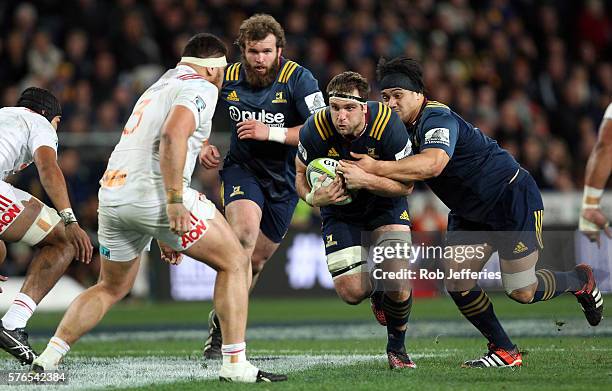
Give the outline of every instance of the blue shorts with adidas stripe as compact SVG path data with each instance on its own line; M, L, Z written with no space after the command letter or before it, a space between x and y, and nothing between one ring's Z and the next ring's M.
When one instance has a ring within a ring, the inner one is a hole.
M260 224L260 228L263 234L275 243L280 243L287 232L298 200L297 194L289 195L286 199L280 200L275 200L268 196L258 178L247 169L236 163L231 163L226 160L224 167L220 174L222 181L222 195L224 208L230 203L237 200L246 199L254 202L259 206L262 211L262 218Z
M448 217L448 225L446 239L446 245L470 244L478 244L487 243L497 250L501 259L507 260L520 259L543 247L542 233L543 205L541 195L536 183L530 174L525 170L520 168L516 177L506 188L492 208L482 221L471 221L461 217L451 210Z
M349 247L362 245L363 235L376 229L382 226L396 224L410 226L410 218L408 210L408 205L406 197L398 197L394 198L387 198L384 205L370 205L367 209L363 211L363 215L359 218L344 216L337 210L331 210L328 208L321 208L322 226L321 232L325 245L326 255Z

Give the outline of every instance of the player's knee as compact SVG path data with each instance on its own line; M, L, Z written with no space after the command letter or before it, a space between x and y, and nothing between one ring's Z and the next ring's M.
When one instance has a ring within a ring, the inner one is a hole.
M407 300L408 300L411 295L411 289L398 289L400 290L395 290L389 291L385 290L385 295L389 297L392 300L396 302L403 302Z
M127 282L121 281L110 281L102 279L98 284L100 288L106 295L106 296L110 298L113 303L117 302L125 297L129 293L131 289L131 285Z
M220 257L219 256L218 262L214 262L218 265L217 272L236 273L247 273L247 271L251 266L250 264L251 262L249 254L242 248L237 245L235 250L227 253Z
M248 224L243 224L231 227L238 238L238 239L242 247L250 253L252 252L255 246L259 232L259 226L254 227Z
M39 246L43 246L47 245L52 246L56 248L66 255L66 257L72 260L76 254L76 250L72 244L69 241L66 235L64 227L62 223L58 223L50 232L39 244Z
M448 292L462 292L470 290L476 286L476 280L460 279L449 279L444 280L445 287Z
M352 305L356 305L362 302L366 298L368 297L368 293L364 291L360 284L339 282L337 280L335 283L336 291L339 297L346 303Z
M502 273L502 280L505 291L508 296L517 302L525 304L532 301L538 284L536 275L535 274L535 264L534 266L524 271L513 273Z
M261 255L258 255L254 254L251 259L252 270L253 274L256 274L260 273L263 269L269 258Z
M535 289L536 288L532 289L529 287L525 287L527 288L523 288L514 290L508 294L509 297L515 301L519 303L526 304L530 303L533 299L535 293Z

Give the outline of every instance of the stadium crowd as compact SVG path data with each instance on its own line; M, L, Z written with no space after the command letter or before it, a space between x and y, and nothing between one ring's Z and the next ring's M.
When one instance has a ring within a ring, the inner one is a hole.
M372 84L371 100L379 98L374 69L379 58L406 55L422 61L428 97L446 103L509 150L534 177L542 190L568 191L582 188L586 160L595 142L599 123L612 94L612 5L601 0L567 1L491 0L409 0L385 1L363 0L269 0L265 1L121 0L110 2L99 0L42 0L34 2L1 2L0 7L0 105L13 106L24 87L36 84L50 89L62 100L63 116L60 133L119 132L140 93L166 69L174 66L189 35L206 30L223 37L230 46L242 20L259 11L271 14L284 26L288 41L283 55L311 69L323 89L332 76L348 69L362 73ZM83 226L95 234L97 182L105 166L80 164L87 151L64 148L59 157ZM218 194L216 173L199 171L197 181L212 199ZM36 196L42 193L34 172L14 179ZM11 250L13 261L0 270L12 275L22 273L18 250ZM239 49L232 44L232 60L239 60Z

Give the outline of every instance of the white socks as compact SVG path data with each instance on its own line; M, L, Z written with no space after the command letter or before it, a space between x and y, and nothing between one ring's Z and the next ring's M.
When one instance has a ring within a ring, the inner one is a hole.
M227 345L222 345L223 364L219 372L220 379L226 381L253 383L257 381L257 377L259 370L249 362L246 360L246 345L245 341L240 343Z
M23 293L18 293L9 309L2 319L2 324L5 329L9 330L13 330L17 328L22 328L26 327L28 321L38 306L29 296Z
M47 346L43 352L39 357L34 360L34 364L42 366L44 370L57 370L59 364L62 359L70 350L70 346L66 342L61 339L57 337L52 337L49 342Z
M224 345L223 344L221 348L223 357L223 364L235 364L239 363L246 362L246 343L244 342L234 344Z

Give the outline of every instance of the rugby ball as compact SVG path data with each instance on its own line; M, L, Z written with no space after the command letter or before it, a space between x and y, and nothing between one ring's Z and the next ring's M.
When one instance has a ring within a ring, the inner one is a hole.
M336 176L336 168L338 165L338 161L331 158L316 158L307 166L306 175L308 183L311 187L311 189L316 182L318 187L322 186L325 187L331 184ZM346 200L337 203L334 205L345 205L353 202L350 193ZM327 174L327 178L321 183L317 183L318 178Z

